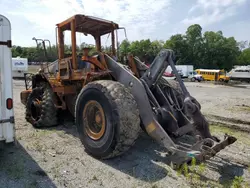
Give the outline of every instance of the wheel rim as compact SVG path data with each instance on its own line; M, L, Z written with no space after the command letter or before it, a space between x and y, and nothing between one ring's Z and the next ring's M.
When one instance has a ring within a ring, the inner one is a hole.
M104 111L101 105L96 101L90 100L92 101L88 101L84 108L83 113L84 126L87 134L91 139L95 140L99 140L104 134L106 126L105 116Z
M41 101L38 99L36 98L32 100L31 107L31 115L33 119L37 121L40 117L41 115Z

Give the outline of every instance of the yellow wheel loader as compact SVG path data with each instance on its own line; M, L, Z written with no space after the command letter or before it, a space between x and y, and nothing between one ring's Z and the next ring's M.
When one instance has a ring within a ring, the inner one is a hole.
M90 155L102 159L112 158L126 152L135 142L139 135L141 128L151 137L166 148L173 163L180 164L190 161L193 157L199 160L205 160L213 156L222 149L235 142L236 138L226 135L224 140L220 140L210 134L208 123L200 110L201 106L197 100L190 95L176 70L173 50L163 49L157 55L149 68L137 58L129 54L128 59L128 64L124 65L116 61L116 55L117 30L121 29L118 24L111 21L84 15L74 15L74 16L58 24L57 29L58 60L42 68L37 74L31 75L31 86L21 93L21 100L26 107L26 120L37 128L54 126L58 124L58 110L67 110L74 116L79 136L86 150ZM94 37L98 54L91 56L88 48L84 48L83 56L77 58L76 37L77 32ZM109 55L101 51L101 36L111 34L112 53ZM71 31L71 54L67 56L64 49L64 31ZM165 80L162 75L169 65L176 76L176 80ZM187 144L183 141L186 136L193 138L192 143Z

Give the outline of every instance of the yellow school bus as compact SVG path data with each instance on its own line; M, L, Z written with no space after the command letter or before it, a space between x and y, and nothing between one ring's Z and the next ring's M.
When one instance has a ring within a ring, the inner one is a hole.
M223 70L211 69L198 69L194 70L199 74L202 75L203 79L209 81L219 81L228 82L229 80L229 76L226 76L226 72L222 69Z

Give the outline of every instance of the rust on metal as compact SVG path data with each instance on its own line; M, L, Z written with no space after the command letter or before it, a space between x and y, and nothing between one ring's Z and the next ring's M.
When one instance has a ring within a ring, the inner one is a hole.
M72 65L73 69L77 69L76 56L76 33L75 35L76 30L76 26L75 19L72 19L71 24L70 22L71 26L70 24L71 29L71 33L72 47Z
M101 50L101 39L100 35L99 35L95 36L95 38L96 49L99 53Z
M128 65L131 69L131 70L135 75L138 79L139 77L139 73L138 73L136 65L132 55L128 55Z
M85 61L89 62L89 63L93 64L99 68L99 69L104 70L106 69L105 65L103 65L99 60L98 62L97 58L88 56L82 56L82 60Z
M107 63L104 57L104 53L100 52L99 51L99 56L101 64L105 67L105 70L108 69Z
M99 35L104 35L110 33L111 31L119 28L119 26L118 24L108 20L102 19L96 17L77 14L66 20L56 25L64 30L70 30L70 22L71 24L72 20L75 20L76 28L76 32L91 34L91 35L95 36L98 31L99 33Z
M72 94L76 93L76 87L73 85L69 85L67 86L60 86L62 87L57 86L53 88L52 88L54 92L58 93L67 94Z
M83 113L83 118L85 126L85 129L87 134L91 139L96 140L100 139L104 134L106 128L106 124L104 111L101 105L96 101L90 100L92 101L87 102L87 103L84 108Z
M58 53L59 59L60 60L64 58L64 37L62 28L58 27L58 31L57 29L58 33L58 47L59 49L58 51L59 55Z
M20 93L21 103L25 105L26 105L27 101L27 99L29 95L32 91L31 89L29 90L25 90Z

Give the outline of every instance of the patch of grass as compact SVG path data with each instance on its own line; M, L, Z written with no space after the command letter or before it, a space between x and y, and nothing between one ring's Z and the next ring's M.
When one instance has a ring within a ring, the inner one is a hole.
M243 177L239 176L239 177L236 176L233 180L220 184L220 182L212 181L204 179L205 176L206 178L205 170L206 172L206 166L204 163L198 164L197 165L196 161L194 157L191 162L191 165L183 164L183 165L179 167L177 171L178 175L184 175L189 183L194 187L212 187L243 188L248 187L247 182L244 181ZM218 125L210 125L210 129L212 133L212 134L219 133L226 133L230 135L235 136L238 140L240 142L244 142L244 144L250 144L250 137L248 133L226 127L225 127ZM248 167L248 171L250 172L250 167Z
M232 187L235 188L243 188L243 182L244 180L242 176L235 176L235 177L232 183Z
M48 130L44 129L45 130L37 130L37 136L44 136L52 134L54 132L52 130Z
M250 139L249 133L234 129L231 129L227 127L225 127L222 125L210 125L210 129L212 134L220 133L224 133L224 134L226 133L237 138L237 141L243 142L247 144L250 144L250 140L249 137Z
M250 112L250 107L248 106L233 106L235 107L225 108L228 110L232 112L237 112L241 111Z
M221 185L219 183L208 180L203 181L203 177L207 175L205 175L206 165L203 163L197 164L196 159L194 158L192 158L191 165L184 164L179 167L178 172L179 175L183 174L186 178L186 179L192 186L193 187L197 188L204 187L221 187Z
M240 108L242 111L246 111L250 112L250 107L246 106L242 107L244 106L240 107Z

